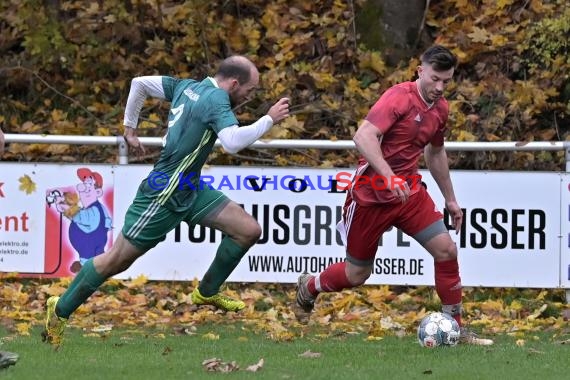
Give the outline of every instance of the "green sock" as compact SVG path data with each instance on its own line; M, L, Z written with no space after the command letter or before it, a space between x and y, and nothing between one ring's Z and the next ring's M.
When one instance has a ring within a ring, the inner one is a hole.
M248 250L241 247L232 239L228 237L225 237L219 246L214 259L199 285L199 292L205 297L209 297L218 293L221 286L237 266L242 258Z
M85 263L80 271L71 283L69 287L60 298L56 306L56 315L63 318L68 318L79 306L85 302L106 279L98 273L97 273L93 264L93 259L89 259Z

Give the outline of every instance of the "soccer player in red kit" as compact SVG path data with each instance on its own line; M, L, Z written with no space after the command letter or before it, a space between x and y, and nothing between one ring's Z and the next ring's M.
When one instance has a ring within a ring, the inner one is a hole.
M444 147L444 133L450 107L442 93L452 78L458 59L446 47L435 45L422 53L417 80L398 84L388 89L373 106L354 136L355 145L362 156L347 195L343 210L343 217L338 227L345 243L347 261L334 264L315 276L305 273L299 277L294 311L301 322L307 322L318 294L322 292L335 292L364 284L371 274L379 240L383 233L393 226L401 230L416 240L433 256L435 265L435 288L442 302L444 312L454 317L461 327L461 309L462 290L457 257L457 248L443 221L443 214L438 210L429 194L419 180L418 165L419 156L423 153L428 168L444 197L446 208L450 214L456 231L460 230L464 215L457 202L450 177L447 157ZM492 340L479 338L473 333L462 327L460 342L490 346Z

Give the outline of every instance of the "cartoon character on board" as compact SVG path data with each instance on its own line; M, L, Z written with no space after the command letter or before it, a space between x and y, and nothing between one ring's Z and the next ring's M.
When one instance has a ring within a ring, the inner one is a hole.
M87 168L80 168L76 171L80 182L76 187L77 193L71 192L64 192L62 196L58 196L56 202L56 209L71 221L68 234L70 243L77 252L79 257L78 261L73 262L70 268L71 272L76 273L80 270L82 266L87 260L104 252L108 237L108 233L112 227L112 220L106 208L99 200L103 195L103 178L98 172L94 172Z

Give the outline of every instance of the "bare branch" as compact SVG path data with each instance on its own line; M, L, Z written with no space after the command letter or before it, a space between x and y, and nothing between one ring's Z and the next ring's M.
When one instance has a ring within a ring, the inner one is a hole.
M5 71L10 71L21 70L31 74L35 77L41 82L49 89L56 93L58 95L68 100L77 106L94 119L101 123L105 123L91 112L77 100L70 97L64 94L51 85L38 74L32 70L29 69L22 66L17 66L15 67L8 67L0 68L0 75Z

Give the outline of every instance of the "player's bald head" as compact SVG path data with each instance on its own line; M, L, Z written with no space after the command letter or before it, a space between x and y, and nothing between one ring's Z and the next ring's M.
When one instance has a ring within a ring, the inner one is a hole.
M215 76L225 79L232 78L237 79L240 84L245 84L252 80L252 75L257 74L257 69L252 61L247 58L243 56L238 55L234 55L227 58L222 61Z

